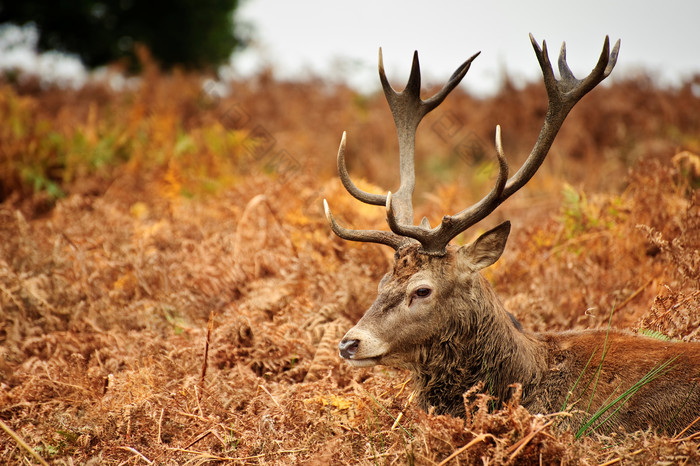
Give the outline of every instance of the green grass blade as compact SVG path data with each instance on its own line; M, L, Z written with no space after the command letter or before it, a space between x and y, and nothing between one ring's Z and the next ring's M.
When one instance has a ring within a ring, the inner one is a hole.
M614 311L614 305L611 309L609 320L607 328L601 360L597 368L595 376L595 381L593 386L593 390L590 397L588 404L584 413L588 413L591 407L596 391L600 375L602 372L602 367L606 356L609 349L608 342L609 338L609 334L611 327L612 318ZM589 387L587 386L584 392Z
M597 352L598 346L596 346L593 351L586 364L576 380L574 384L568 392L563 405L560 411L564 412L567 407L570 396L572 396L574 391L577 386L583 375L586 371L596 352Z
M656 366L646 374L639 380L623 393L611 402L603 406L585 423L580 427L575 436L577 440L587 433L593 432L613 418L631 397L635 394L644 386L670 370L669 366L678 356ZM595 426L596 422L615 406L617 406L611 413Z
M386 407L385 407L380 403L376 399L371 393L367 392L367 393L377 405L383 409L393 420L393 421L398 423L396 424L413 440L414 438L412 434L404 427L402 426L400 422L397 422L397 420L387 409Z

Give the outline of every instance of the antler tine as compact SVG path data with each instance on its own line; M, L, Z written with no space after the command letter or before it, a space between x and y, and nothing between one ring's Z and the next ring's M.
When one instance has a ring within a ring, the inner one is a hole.
M563 42L561 47L558 61L558 65L562 81L563 80L574 80L576 79L573 74L566 61L566 42ZM604 46L603 53L604 55L606 51L607 40Z
M550 98L550 89L556 89L556 81L549 57L546 41L543 40L542 47L541 49L534 37L530 32L529 37L542 71L546 89Z
M333 232L342 239L361 242L372 242L387 245L397 250L403 245L407 243L410 239L399 236L391 232L375 230L356 230L344 228L337 223L331 212L326 199L323 199L324 212Z
M496 152L499 164L499 174L495 185L489 196L493 196L496 199L500 199L506 184L508 178L509 168L502 146L501 131L501 126L497 124L495 134L495 144Z
M337 161L339 176L346 190L355 198L365 203L373 205L386 205L386 196L366 192L358 188L352 181L347 170L345 162L346 136L346 133L344 130L338 152Z
M468 71L473 60L479 56L481 52L479 51L473 55L461 65L457 69L452 75L440 91L428 99L424 101L425 106L429 108L429 111L440 105L451 91L458 85L465 76Z
M611 51L609 60L605 68L603 73L604 77L603 79L607 78L610 75L616 64L619 53L619 49L622 41L618 39L613 47L613 50Z

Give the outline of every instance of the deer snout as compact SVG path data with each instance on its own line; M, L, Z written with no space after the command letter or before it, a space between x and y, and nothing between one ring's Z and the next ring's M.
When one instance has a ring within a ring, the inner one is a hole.
M345 359L350 359L354 357L356 353L359 346L360 341L356 339L350 339L344 338L339 344L339 352L341 357Z
M365 367L377 364L389 349L387 343L380 339L369 330L357 326L348 331L338 345L340 357L355 367Z

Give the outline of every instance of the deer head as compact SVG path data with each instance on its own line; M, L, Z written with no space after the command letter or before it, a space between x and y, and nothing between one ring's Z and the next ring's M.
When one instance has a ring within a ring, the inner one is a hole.
M339 346L341 356L354 366L366 366L378 363L415 370L423 361L419 348L436 337L444 339L453 336L450 332L475 330L461 327L474 325L489 318L482 303L492 301L496 296L486 294L479 271L495 262L503 252L510 229L510 223L506 222L482 235L473 243L458 249L450 248L445 255L437 256L420 253L418 245L411 245L401 248L396 254L393 270L386 274L379 284L377 299L357 324L345 336ZM452 306L455 301L467 304L456 309Z
M531 41L543 74L549 103L542 129L530 154L523 165L512 177L508 178L508 166L502 148L500 127L496 126L495 145L499 171L494 187L482 200L455 215L446 215L434 229L425 217L418 226L413 224L412 196L415 184L414 154L415 132L422 118L441 103L466 74L477 53L461 65L438 93L425 101L420 98L421 79L418 55L414 53L412 69L406 88L398 93L389 84L383 68L381 48L379 54L379 75L385 95L391 109L398 133L401 183L395 194L379 195L362 191L351 181L345 165L346 133L342 137L337 159L340 179L352 196L365 203L384 206L390 231L349 230L337 224L324 199L324 209L332 230L346 240L381 243L396 249L394 267L379 283L377 299L356 326L349 330L339 345L340 355L354 366L367 366L380 363L421 372L427 365L447 363L434 360L449 357L435 354L435 345L462 346L457 351L478 354L473 361L460 361L462 372L472 370L475 383L485 365L482 355L492 352L494 360L485 364L499 364L498 351L508 351L502 347L519 339L519 324L503 309L494 293L478 271L496 262L503 251L511 226L507 222L482 235L472 244L458 248L448 246L451 239L483 219L531 179L543 162L557 133L569 112L580 99L610 74L617 60L619 40L610 52L608 36L597 64L591 73L582 80L576 79L567 64L565 43L561 49L559 60L560 80L554 77L545 42L540 47L531 34ZM536 357L524 351L518 356L526 359Z

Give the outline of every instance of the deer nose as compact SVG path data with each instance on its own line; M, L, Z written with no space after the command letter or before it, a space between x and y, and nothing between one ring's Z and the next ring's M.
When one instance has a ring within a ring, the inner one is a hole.
M339 343L339 352L341 357L345 359L350 359L354 356L357 351L360 341L355 339L348 340L344 339Z

